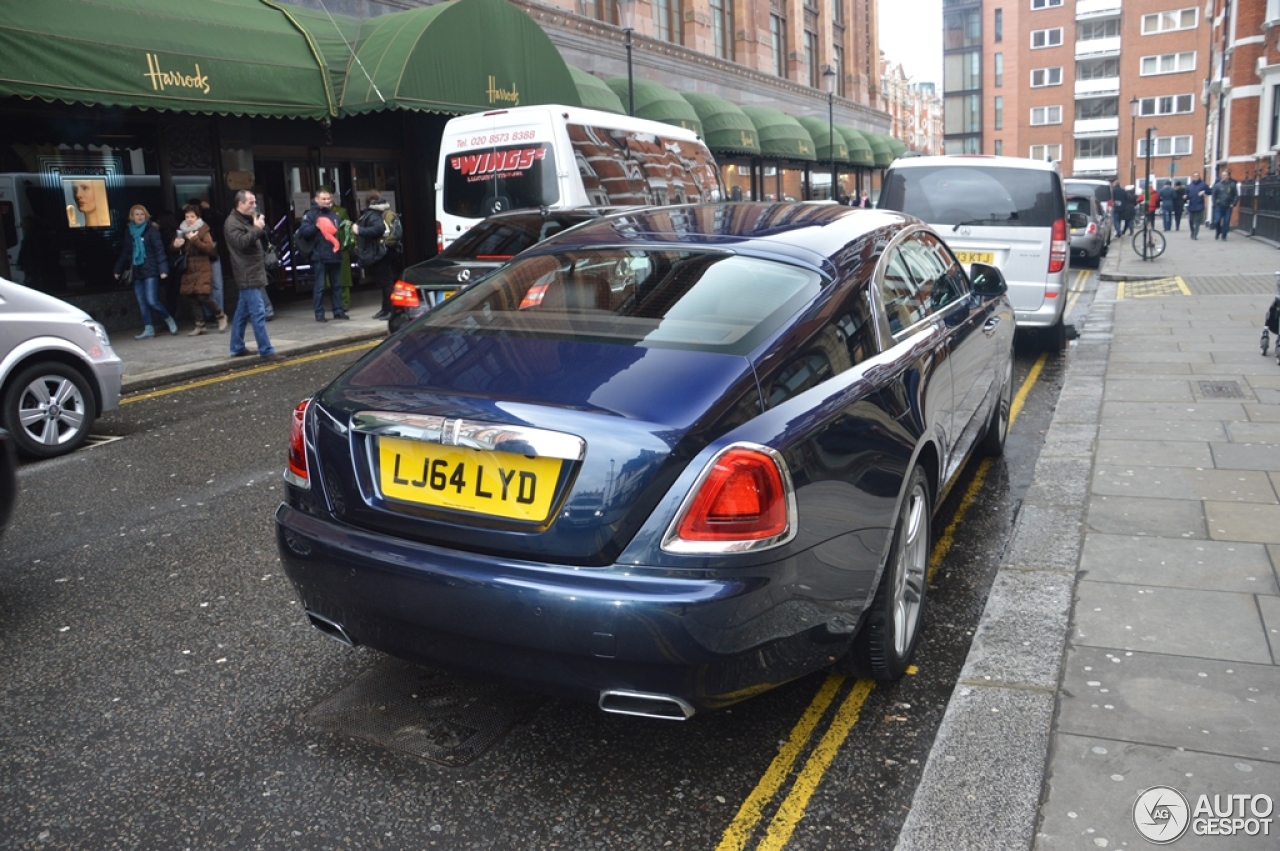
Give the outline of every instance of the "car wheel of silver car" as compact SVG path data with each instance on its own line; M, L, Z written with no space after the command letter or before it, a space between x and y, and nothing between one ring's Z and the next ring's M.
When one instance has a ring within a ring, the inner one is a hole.
M4 421L12 434L17 448L23 455L44 458L70 453L84 443L94 420L94 401L88 383L76 370L64 364L49 362L30 366L15 376L4 399Z
M908 480L908 485L895 528L892 548L877 592L844 666L848 672L884 681L896 680L904 675L917 643L926 593L928 564L930 555L932 518L930 492L925 476L919 468L914 468Z
M1003 384L998 401L993 411L979 449L982 454L989 457L997 457L1003 454L1009 425L1012 395L1013 372L1012 357L1011 355L1006 368Z

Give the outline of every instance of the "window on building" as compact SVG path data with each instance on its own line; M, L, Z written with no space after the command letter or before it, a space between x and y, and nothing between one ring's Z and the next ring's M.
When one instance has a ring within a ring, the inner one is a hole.
M944 152L949 155L956 154L980 154L980 139L974 136L959 138L948 138L944 140Z
M1098 21L1084 21L1077 25L1077 41L1087 41L1108 38L1120 37L1120 18L1111 18Z
M817 55L818 51L817 34L808 30L804 30L804 45L805 77L811 87L818 88L820 83L818 69Z
M1062 120L1062 108L1059 104L1054 106L1037 107L1031 108L1031 118L1030 123L1034 126L1056 124L1061 124Z
M943 22L943 49L948 50L981 46L981 23L980 10L974 9L967 10L948 11L944 13Z
M953 53L944 55L944 91L950 92L975 90L981 88L981 54L977 51L962 53Z
M1107 79L1117 79L1120 74L1120 65L1117 57L1099 60L1081 61L1076 64L1076 81L1084 80Z
M1031 45L1032 49L1037 49L1060 46L1063 42L1063 33L1064 31L1062 27L1031 31Z
M999 156L1003 156L1003 140L994 140L993 147L993 151L994 155Z
M771 42L774 70L779 77L786 77L785 54L786 28L785 18L773 13L770 17Z
M722 59L733 60L734 56L733 19L733 10L732 3L727 0L710 0L710 7L714 55Z
M1140 72L1142 76L1147 76L1194 71L1196 63L1196 51L1183 52L1141 57Z
M1165 11L1156 13L1143 15L1141 22L1141 31L1143 35L1147 35L1195 28L1198 23L1198 8L1192 7L1178 10Z
M1178 95L1144 98L1139 101L1139 116L1150 116L1180 114L1193 112L1195 99L1193 94Z
M1117 155L1117 137L1098 137L1096 138L1085 138L1075 140L1075 158L1083 158L1113 157Z
M663 41L668 41L677 45L682 43L681 33L682 21L684 19L684 0L653 0L653 20L654 36Z
M1184 156L1192 153L1192 135L1187 135L1178 136L1156 137L1154 141L1152 156ZM1146 136L1138 138L1138 146L1137 157L1142 158L1147 156Z
M1063 0L1031 0L1031 10L1038 10L1063 6Z
M842 97L846 96L845 86L844 61L844 54L843 47L838 44L833 44L832 69L836 74L836 95Z
M1031 87L1037 87L1053 86L1062 84L1062 67L1035 69L1031 72Z
M1271 97L1272 95L1269 135L1269 140L1268 145L1273 148L1280 144L1280 85L1273 85L1271 88Z
M968 95L947 97L944 101L944 133L948 135L956 135L966 133L981 133L980 113L981 107L981 96L977 94Z
M995 87L1002 87L1004 68L1003 53L994 53L994 66L993 70L994 82Z
M993 128L999 130L1003 130L1003 96L995 96L993 102Z
M1118 99L1114 97L1090 98L1077 100L1075 104L1075 120L1085 120L1099 118L1118 117Z
M994 10L993 28L995 42L1001 42L1003 35L1003 18L1002 9L998 8Z
M1048 144L1046 145L1032 145L1030 148L1030 158L1035 160L1046 161L1060 161L1062 148L1061 144Z
M831 0L831 7L832 21L835 23L840 23L844 21L843 10L843 6L841 0Z

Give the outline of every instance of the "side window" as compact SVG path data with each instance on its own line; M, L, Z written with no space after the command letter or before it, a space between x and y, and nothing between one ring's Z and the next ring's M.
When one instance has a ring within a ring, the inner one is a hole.
M896 335L925 317L916 281L904 256L908 243L886 254L884 275L880 285L881 298L884 304L891 333Z
M933 256L936 264L942 271L934 283L931 295L932 306L934 310L943 308L963 298L968 289L966 276L959 264L936 237L930 234L921 234L917 237L928 252Z

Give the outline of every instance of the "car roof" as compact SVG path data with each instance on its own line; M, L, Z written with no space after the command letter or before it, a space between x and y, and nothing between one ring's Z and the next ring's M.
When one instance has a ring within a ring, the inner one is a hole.
M1025 158L976 154L951 154L953 155L924 156L895 160L890 168L916 168L948 166L979 165L987 167L1030 169L1048 171L1058 173L1057 163Z

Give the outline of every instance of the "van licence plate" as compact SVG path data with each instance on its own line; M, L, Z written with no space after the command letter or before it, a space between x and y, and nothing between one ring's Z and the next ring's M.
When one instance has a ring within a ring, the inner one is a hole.
M388 437L378 439L380 487L385 498L398 501L523 521L544 522L549 514L562 463L560 459L534 457Z
M994 252L964 251L955 251L956 259L963 264L967 265L975 262L989 264L994 263Z

